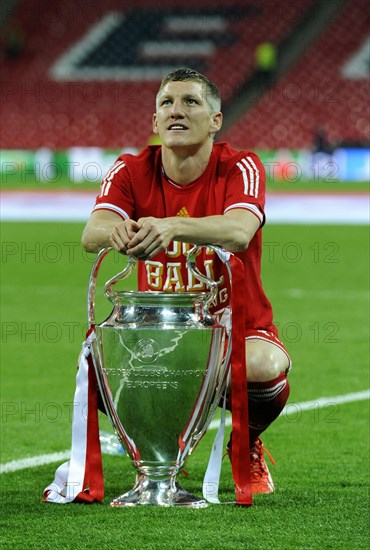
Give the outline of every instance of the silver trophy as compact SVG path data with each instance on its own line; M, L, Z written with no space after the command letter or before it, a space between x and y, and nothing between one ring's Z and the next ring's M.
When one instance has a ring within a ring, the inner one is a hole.
M89 325L95 328L96 337L92 345L92 353L100 391L110 420L119 439L131 458L137 473L135 486L110 504L117 507L142 505L181 506L195 508L207 507L207 501L189 493L178 484L176 476L204 434L218 405L226 384L229 349L225 352L226 329L209 312L208 308L217 295L217 283L203 275L196 266L196 257L202 247L196 246L188 254L187 266L196 278L207 285L209 291L196 293L121 291L112 290L116 283L129 276L137 262L130 259L125 269L105 283L105 295L115 306L108 318L99 325L95 320L95 298L97 277L102 261L111 248L103 249L98 255L92 268L89 282L88 299Z

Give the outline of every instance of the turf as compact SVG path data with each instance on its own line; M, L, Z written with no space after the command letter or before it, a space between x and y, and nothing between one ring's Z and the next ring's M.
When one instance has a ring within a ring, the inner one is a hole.
M275 494L255 497L251 510L230 506L211 506L205 510L191 510L147 508L122 510L108 508L109 500L133 486L133 470L127 457L104 457L106 496L103 504L88 506L78 505L58 506L40 503L43 488L52 481L56 464L1 475L1 542L4 547L39 547L157 549L312 548L368 548L369 466L369 401L334 405L330 397L369 388L368 353L368 229L360 226L296 226L272 225L265 228L263 276L266 289L272 301L281 335L292 355L294 367L291 373L291 403L328 397L327 408L299 411L295 415L278 419L263 438L277 463L271 468L277 489ZM79 247L81 224L4 223L1 228L2 247L1 462L67 449L70 445L71 415L77 358L86 326L86 292L91 260ZM180 477L181 485L199 495L213 434L205 436L186 466L190 477ZM220 499L227 501L234 497L229 463L224 460ZM113 255L102 273L102 281L122 268ZM97 313L103 318L109 308L101 302ZM126 283L133 288L134 278Z

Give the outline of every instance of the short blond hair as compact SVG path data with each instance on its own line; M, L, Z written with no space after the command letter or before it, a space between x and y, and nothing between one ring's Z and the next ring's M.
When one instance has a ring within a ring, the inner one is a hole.
M217 85L202 74L192 69L184 67L185 68L179 68L167 74L162 80L157 95L157 99L160 92L167 83L174 81L193 81L201 83L204 87L206 92L206 100L210 109L211 114L221 111L221 94Z

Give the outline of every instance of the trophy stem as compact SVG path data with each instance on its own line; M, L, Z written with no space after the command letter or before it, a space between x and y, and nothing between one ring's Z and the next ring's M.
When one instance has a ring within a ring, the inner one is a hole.
M176 476L165 479L152 479L145 475L138 475L133 489L118 497L111 502L109 506L116 507L131 507L141 505L151 505L168 507L171 506L180 506L190 508L204 508L208 506L207 502L203 499L199 498L183 489L176 481Z

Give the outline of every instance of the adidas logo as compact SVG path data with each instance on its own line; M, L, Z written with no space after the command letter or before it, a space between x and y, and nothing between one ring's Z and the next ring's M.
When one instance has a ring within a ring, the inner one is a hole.
M183 217L190 217L190 215L187 210L186 207L183 207L176 215L176 216Z

